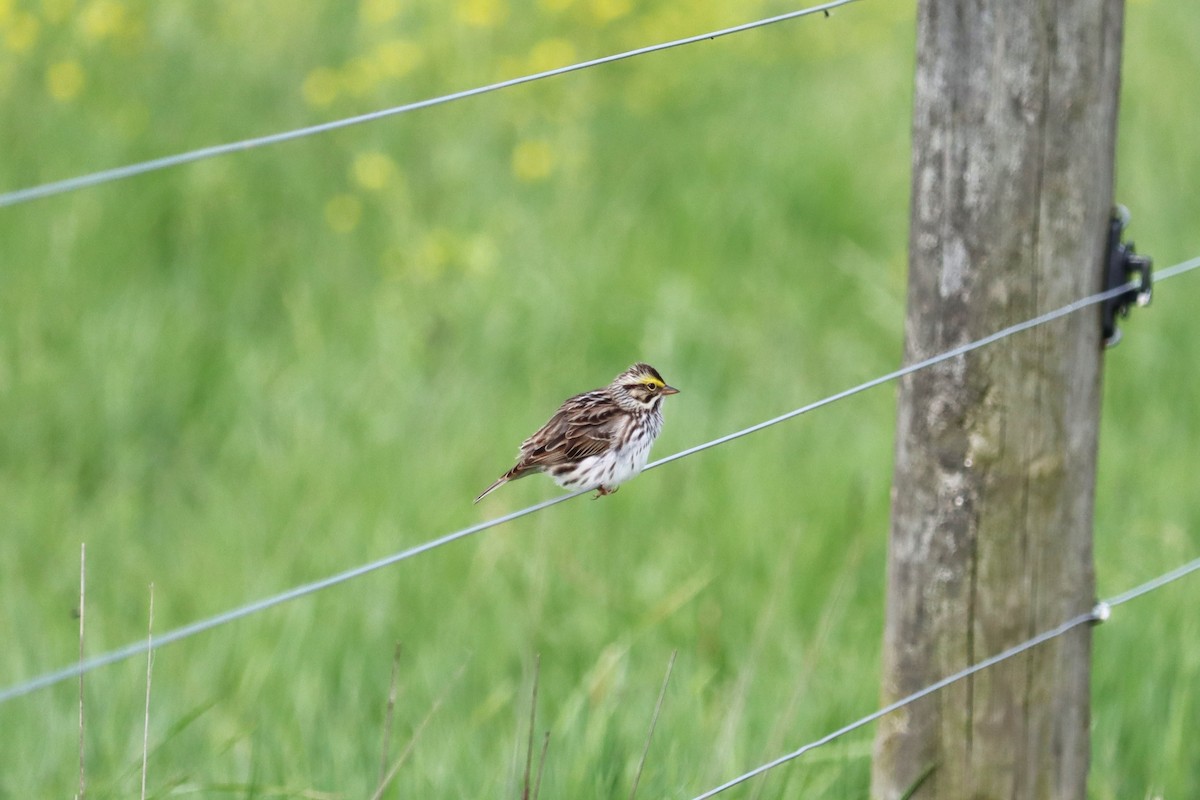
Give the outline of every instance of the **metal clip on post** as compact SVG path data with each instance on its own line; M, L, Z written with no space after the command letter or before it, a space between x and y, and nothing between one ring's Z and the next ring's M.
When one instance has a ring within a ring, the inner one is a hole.
M1132 276L1136 273L1139 282L1121 294L1104 301L1102 308L1102 334L1105 347L1112 347L1119 343L1122 333L1117 327L1117 316L1127 316L1130 307L1135 303L1139 306L1149 305L1152 293L1151 257L1137 255L1133 242L1122 243L1123 234L1131 216L1126 208L1118 205L1115 209L1110 224L1106 254L1104 291L1115 289L1132 283Z

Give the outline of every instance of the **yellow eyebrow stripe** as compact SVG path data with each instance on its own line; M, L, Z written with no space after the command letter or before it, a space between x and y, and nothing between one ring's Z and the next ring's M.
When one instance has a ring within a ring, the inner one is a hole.
M660 388L665 386L664 382L652 376L646 376L640 381L643 385Z

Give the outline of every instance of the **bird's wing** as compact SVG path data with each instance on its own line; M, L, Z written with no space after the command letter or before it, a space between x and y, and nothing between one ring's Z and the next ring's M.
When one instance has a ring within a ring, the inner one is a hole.
M578 460L602 452L610 446L617 434L619 409L604 392L596 391L575 396L567 400L544 426L522 443L518 468L549 467Z

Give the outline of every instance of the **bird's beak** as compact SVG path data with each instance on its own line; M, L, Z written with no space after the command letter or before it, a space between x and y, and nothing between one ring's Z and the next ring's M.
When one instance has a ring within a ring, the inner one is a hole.
M665 396L668 395L678 394L679 390L675 388L665 384L663 388L660 393Z

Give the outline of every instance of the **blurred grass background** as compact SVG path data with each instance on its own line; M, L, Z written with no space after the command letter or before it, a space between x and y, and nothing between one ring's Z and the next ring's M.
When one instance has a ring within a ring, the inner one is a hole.
M675 386L658 457L793 408L896 367L901 357L914 9L907 3L861 3L835 12L293 143L0 210L0 683L7 686L76 658L79 543L88 548L87 649L94 654L145 637L149 583L154 582L158 632L353 566L554 494L548 480L521 481L473 508L469 500L509 464L517 446L567 395L601 384L634 360L650 360ZM390 796L513 797L518 794L534 654L542 655L537 730L551 732L542 797L627 796L670 652L680 652L638 796L688 797L876 708L895 390L881 389L644 476L604 502L576 501L160 651L155 658L148 771L151 795L365 797L376 788L393 642L403 643L393 758L438 698L445 698L390 788ZM0 1L0 190L14 189L146 158L324 121L793 9L780 2L580 0L363 0L357 3L159 3L112 0ZM1125 324L1126 341L1107 356L1096 545L1100 593L1110 595L1195 556L1199 550L1196 277L1179 277ZM1199 793L1200 589L1192 579L1124 607L1095 635L1093 797L1191 797ZM1185 0L1135 0L1128 5L1116 196L1131 208L1138 247L1165 266L1200 253L1200 160L1193 132L1200 20ZM70 682L0 706L0 797L71 796L76 786L76 685ZM87 676L87 770L90 797L135 795L140 767L145 663L136 659ZM866 797L872 730L868 729L729 793L731 797Z

